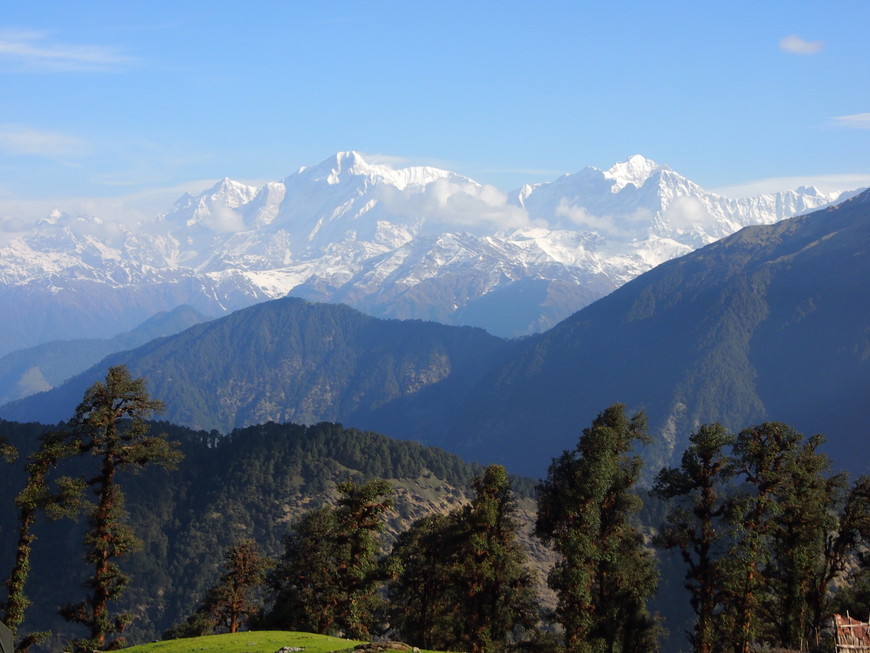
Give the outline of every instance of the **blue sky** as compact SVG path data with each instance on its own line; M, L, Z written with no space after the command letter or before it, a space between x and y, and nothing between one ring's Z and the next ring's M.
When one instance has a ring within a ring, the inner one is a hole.
M636 153L665 164L709 189L751 185L757 191L815 181L823 186L849 188L870 184L870 2L851 2L511 2L397 2L389 0L315 2L33 2L5 3L0 24L0 219L32 219L51 208L135 215L165 209L184 190L195 192L221 177L260 182L280 179L339 151L355 149L371 158L401 165L424 164L450 169L506 191L592 166L605 168Z

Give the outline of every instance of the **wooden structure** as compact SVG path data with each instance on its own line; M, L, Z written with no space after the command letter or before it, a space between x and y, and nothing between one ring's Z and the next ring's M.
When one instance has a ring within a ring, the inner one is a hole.
M844 616L838 614L834 614L835 640L837 653L870 653L870 622L865 623L852 618L848 614Z

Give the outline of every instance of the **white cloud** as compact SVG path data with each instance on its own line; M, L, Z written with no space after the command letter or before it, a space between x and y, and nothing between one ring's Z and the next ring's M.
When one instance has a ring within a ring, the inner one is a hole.
M510 229L529 225L528 213L523 208L508 204L506 195L493 186L442 178L430 183L413 193L407 191L400 193L388 186L383 187L379 198L385 208L396 214L422 218L432 222L455 225L467 228L482 226Z
M208 210L202 213L197 210L197 223L213 231L234 233L245 230L245 226L243 216L232 209L216 201L214 202L209 202Z
M860 114L855 114L835 117L831 119L835 125L846 128L855 129L870 129L870 113L862 113Z
M679 229L690 229L694 226L713 224L713 219L702 202L695 198L682 196L674 199L664 212L663 217L670 225Z
M567 218L573 225L593 231L598 232L603 232L607 234L614 234L617 230L614 222L612 216L598 216L590 212L584 207L570 204L566 198L562 198L556 210L555 215L559 217Z
M0 152L16 155L32 155L53 157L83 153L85 145L84 141L74 137L55 132L40 130L22 125L10 124L0 124Z
M110 71L135 61L112 47L54 42L49 40L50 34L42 31L14 30L0 30L0 70L56 72L57 71Z
M640 208L631 213L620 215L598 215L594 214L582 206L571 204L567 198L562 198L555 212L556 217L566 218L576 227L597 233L603 236L619 239L626 239L643 234L649 225L652 216L649 210Z
M823 41L808 41L796 35L790 35L783 38L779 44L781 50L789 53L806 55L819 53L824 47Z

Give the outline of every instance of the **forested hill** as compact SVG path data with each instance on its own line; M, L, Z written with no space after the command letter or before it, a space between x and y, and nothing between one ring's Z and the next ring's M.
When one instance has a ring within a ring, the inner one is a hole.
M300 299L287 298L260 304L132 350L110 356L101 363L59 387L5 406L0 414L8 420L53 423L67 418L75 409L85 389L104 375L108 366L124 364L137 376L146 377L150 394L167 402L166 420L195 428L216 429L226 433L237 427L269 421L312 424L325 420L384 431L372 416L389 403L430 391L417 412L405 411L408 421L396 438L415 433L413 421L429 424L444 406L456 403L461 395L478 380L483 371L510 349L512 344L476 328L446 326L431 322L376 319L343 305L313 304Z
M127 493L126 507L138 537L143 541L143 550L123 560L123 569L134 577L119 609L129 609L137 616L128 634L131 641L148 641L189 614L218 576L222 550L242 537L254 537L267 554L277 555L291 520L328 499L337 480L383 478L395 485L396 512L391 515L390 528L394 533L405 529L412 520L432 512L445 512L463 502L476 468L441 450L325 422L311 427L269 424L240 429L221 437L160 422L152 427L153 432L165 432L180 443L186 457L175 472L152 468L141 474L120 473L118 479ZM82 540L84 523L63 520L53 523L39 521L33 555L33 576L27 590L33 602L25 629L51 626L56 633L80 634L54 614L57 607L83 598L82 583L91 571L83 560ZM0 434L23 450L15 466L3 465L0 481L0 568L4 576L12 566L17 530L12 500L23 485L23 456L45 427L0 421ZM97 473L97 458L63 463L57 473L90 477ZM518 488L529 497L531 481L525 480Z

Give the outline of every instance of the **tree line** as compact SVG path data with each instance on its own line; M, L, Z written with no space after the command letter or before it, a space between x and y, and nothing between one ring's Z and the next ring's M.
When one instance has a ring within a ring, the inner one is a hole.
M633 447L649 439L643 414L630 415L617 403L603 411L581 435L576 447L555 458L538 488L535 533L557 556L546 581L557 597L553 610L542 610L524 548L519 544L516 499L504 467L488 466L473 479L471 499L462 507L416 520L387 548L381 533L393 505L391 486L381 479L338 483L333 503L309 511L289 525L280 556L269 559L252 538L241 539L225 549L222 575L187 618L164 634L173 637L256 628L304 630L367 639L389 636L429 648L475 651L532 650L607 653L655 651L664 632L659 617L648 608L659 581L659 559L668 548L677 551L685 567L685 585L695 620L688 638L694 651L746 653L761 641L800 650L822 647L824 623L833 611L870 609L870 481L865 476L850 484L842 474L832 474L818 435L808 440L783 423L765 423L732 435L719 425L703 425L691 438L679 466L662 469L651 494L668 505L666 519L653 533L637 520L646 494L638 487L643 462ZM144 420L162 406L121 366L90 388L66 428L43 435L40 448L27 458L25 486L16 498L20 529L15 561L7 582L4 621L17 635L19 652L48 636L44 633L18 633L29 601L25 592L37 515L55 518L86 513L85 557L92 570L85 599L60 611L87 632L69 644L77 652L123 647L130 614L111 612L129 582L117 561L138 545L127 520L117 473L156 465L171 467L179 462L179 447L162 435L151 435ZM99 470L92 478L48 477L61 461L74 456L96 456ZM13 460L15 449L0 442L0 454Z

